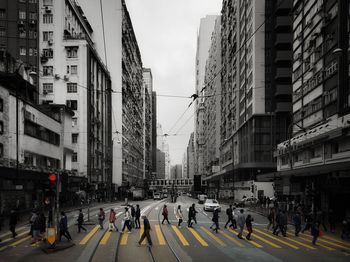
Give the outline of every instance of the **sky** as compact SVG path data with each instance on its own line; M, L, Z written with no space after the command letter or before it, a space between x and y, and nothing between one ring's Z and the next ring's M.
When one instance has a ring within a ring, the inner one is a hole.
M171 135L166 138L169 145L171 162L171 165L181 164L183 155L186 150L190 134L194 129L194 104L186 111L192 99L185 98L163 97L158 95L191 96L195 91L195 68L196 44L197 33L199 28L200 18L204 17L209 14L220 14L222 2L222 0L126 0L126 4L130 15L140 51L142 57L143 67L151 68L153 76L153 88L157 93L157 121L162 125L163 133ZM171 134L177 134L173 137ZM181 120L176 123L179 118Z

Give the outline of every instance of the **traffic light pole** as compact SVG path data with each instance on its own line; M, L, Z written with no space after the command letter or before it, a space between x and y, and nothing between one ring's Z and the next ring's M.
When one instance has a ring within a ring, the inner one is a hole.
M57 234L59 234L59 207L60 209L59 203L59 199L60 195L59 197L60 180L60 175L58 172L57 176L56 187L56 209L55 211L56 215L55 213L56 220Z

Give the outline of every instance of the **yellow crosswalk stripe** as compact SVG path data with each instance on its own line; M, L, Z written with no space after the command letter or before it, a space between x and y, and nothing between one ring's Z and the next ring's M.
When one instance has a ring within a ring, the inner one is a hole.
M348 246L350 247L350 243L348 243L344 241L337 239L336 238L324 235L322 238L338 243L343 245Z
M188 229L192 234L199 242L201 245L207 247L208 245L206 241L192 228L188 228Z
M207 229L205 227L201 226L201 229L212 238L220 245L222 246L226 246L226 245L221 239L216 236L211 232Z
M140 239L144 231L144 225L141 225L139 233ZM146 239L144 239L141 244L142 245L146 245Z
M81 240L79 244L81 245L85 245L93 236L99 229L101 227L98 225L96 226Z
M16 241L17 242L14 242L8 245L6 245L0 248L0 251L2 251L9 247L14 247L23 242L30 239L31 237L32 236L29 236L25 237ZM17 235L17 237L22 236L29 233L29 230L28 232L24 232L20 234ZM2 242L2 243L7 242L11 240L13 240L13 238L9 238L11 239L7 239L3 241Z
M160 229L160 226L159 225L155 225L156 234L159 242L159 245L165 245L165 240L163 235Z
M275 248L282 248L282 247L270 241L259 236L255 234L253 234L253 237L260 240L261 241ZM248 231L245 230L244 231L247 235Z
M334 251L335 249L331 247L326 246L318 242L317 241L317 246L323 247L324 248L330 251ZM308 242L311 241L311 240L307 238L302 236L302 235L301 233L298 237L298 238ZM288 233L286 233L290 235L292 234Z
M317 240L317 244L320 245L319 241L320 242L325 243L332 246L344 249L350 251L350 248L347 247L343 245L338 244L333 242L329 242L333 240L328 241L324 239L322 238L324 237L319 237ZM311 239L314 237L304 234L300 234L303 236L305 236Z
M189 246L189 243L188 242L181 232L176 226L172 225L172 228L176 234L183 246Z
M258 248L260 248L264 247L253 240L252 240L250 241L249 242L249 243ZM236 234L234 235L238 234L238 232L232 229L228 229L231 233Z
M29 230L24 232L23 232L17 235L17 238L23 236L24 235L28 235L30 231ZM14 239L11 237L3 240L2 241L1 243L5 243L10 241Z
M255 228L254 231L259 233L265 236L275 240L276 241L283 244L288 246L294 249L298 249L300 248L296 246L285 241L273 236L263 232Z
M219 231L220 233L221 234L227 238L228 239L235 243L237 245L241 247L244 247L244 245L236 239L230 236L222 231Z
M106 245L112 233L111 231L107 231L104 235L100 242L100 245Z
M21 239L17 241L10 244L9 246L14 247L30 239L31 237L32 236L28 236L26 237Z
M127 245L128 239L129 234L127 233L123 233L122 236L120 243L120 245Z
M288 241L290 241L297 244L301 246L303 246L307 248L312 250L316 250L316 248L310 245L304 243L300 241L294 240L296 239L288 238ZM287 232L287 235L291 235L289 236L293 237L293 235ZM295 238L297 238L296 236Z

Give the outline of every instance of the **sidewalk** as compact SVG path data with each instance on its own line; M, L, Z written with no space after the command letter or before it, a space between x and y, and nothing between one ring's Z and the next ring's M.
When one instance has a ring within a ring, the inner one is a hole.
M19 220L15 228L19 228L28 225L28 230L29 228L29 221L31 217L31 212L27 212L29 213L20 214ZM9 230L9 220L6 216L2 223L2 227L0 231L0 239L6 236L8 236L12 234ZM122 203L121 201L117 201L115 202L94 202L90 205L90 209L100 206L103 208L112 204ZM67 214L71 212L76 211L80 208L86 211L87 211L88 207L86 206L76 206L72 207L67 207L59 210L63 211Z

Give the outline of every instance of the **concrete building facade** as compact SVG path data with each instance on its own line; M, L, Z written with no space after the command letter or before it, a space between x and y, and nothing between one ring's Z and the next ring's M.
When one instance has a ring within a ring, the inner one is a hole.
M156 179L166 179L165 174L165 167L166 165L165 161L166 161L165 157L165 153L159 149L157 147L157 170Z
M187 149L187 174L186 178L192 179L194 178L195 170L195 160L194 137L194 133L191 133L188 144Z

